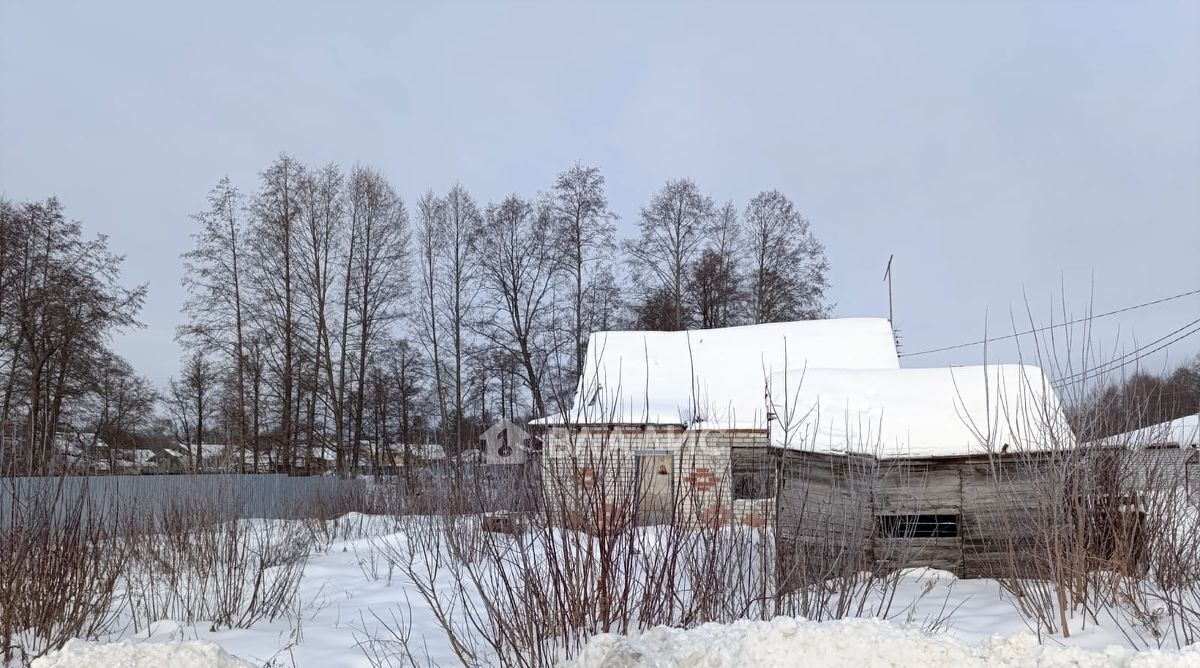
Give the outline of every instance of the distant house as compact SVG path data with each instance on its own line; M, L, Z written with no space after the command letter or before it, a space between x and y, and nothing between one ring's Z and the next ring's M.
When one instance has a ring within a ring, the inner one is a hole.
M1139 464L1133 467L1140 478L1137 486L1145 491L1167 488L1182 488L1200 497L1200 414L1186 416L1123 433L1109 436L1089 445L1107 448L1117 448L1131 451Z
M293 473L302 472L311 475L318 475L336 468L337 455L333 448L323 445L315 445L310 452L306 445L299 445L297 451L298 453L294 463Z
M404 467L406 450L412 466L417 467L422 467L444 465L447 461L447 453L442 445L434 443L414 443L412 444L395 444L389 447L393 453L398 467Z
M1117 445L1132 445L1140 447L1163 448L1200 448L1200 414L1183 417L1120 434L1107 437L1101 440L1102 443Z

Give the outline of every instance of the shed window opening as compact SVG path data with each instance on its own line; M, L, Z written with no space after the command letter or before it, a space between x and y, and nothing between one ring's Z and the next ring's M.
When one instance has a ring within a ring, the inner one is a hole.
M733 498L748 500L765 499L774 497L776 484L775 468L772 461L766 453L757 448L739 448L732 453L731 472ZM747 452L737 452L743 449Z
M959 515L953 514L931 514L927 515L886 515L876 516L875 528L877 537L896 538L955 538L959 536Z

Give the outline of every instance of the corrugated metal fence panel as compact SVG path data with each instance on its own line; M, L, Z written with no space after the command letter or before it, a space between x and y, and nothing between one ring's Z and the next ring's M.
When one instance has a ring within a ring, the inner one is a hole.
M16 510L45 509L49 504L61 518L72 514L117 513L125 518L144 519L160 519L165 511L175 508L201 508L221 517L243 517L273 519L287 519L308 516L315 505L330 500L365 499L367 482L362 479L345 479L327 476L297 477L269 474L246 475L234 474L205 475L81 476L53 477L24 477L0 479L0 521L8 523Z

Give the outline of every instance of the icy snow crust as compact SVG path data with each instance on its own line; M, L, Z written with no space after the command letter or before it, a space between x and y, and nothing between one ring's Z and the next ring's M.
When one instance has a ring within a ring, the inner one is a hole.
M1074 439L1058 399L1040 368L1021 365L993 365L930 369L839 370L825 369L798 369L771 377L771 401L779 421L771 424L771 442L778 447L825 453L859 453L882 457L938 457L1007 452L1040 451L1074 446Z
M76 639L70 641L61 649L34 660L32 664L33 668L89 668L93 667L132 668L249 668L255 665L232 656L215 643L199 641L153 642L142 642L124 641L107 644L94 643Z
M765 383L771 375L792 368L897 369L899 364L891 325L883 318L850 318L780 323L680 332L599 332L589 336L584 366L571 414L547 419L550 424L568 418L575 423L687 424L702 422L718 427L764 428L765 424Z
M993 638L972 646L947 635L937 635L875 619L851 619L820 623L783 617L769 621L740 621L729 624L710 623L690 630L660 627L632 636L604 634L593 637L575 659L561 664L564 668L734 668L751 665L760 668L790 668L794 666L863 668L925 666L930 668L1015 667L1057 667L1096 668L1105 667L1158 668L1200 666L1200 645L1183 649L1137 652L1116 646L1100 651L1037 644L1036 638L1029 633Z

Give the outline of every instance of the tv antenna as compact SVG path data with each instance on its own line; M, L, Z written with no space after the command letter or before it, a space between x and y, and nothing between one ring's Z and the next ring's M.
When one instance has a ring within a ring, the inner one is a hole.
M892 278L892 274L891 271L894 254L890 254L888 260L883 280L887 282L888 288L889 323L894 323L893 316Z

